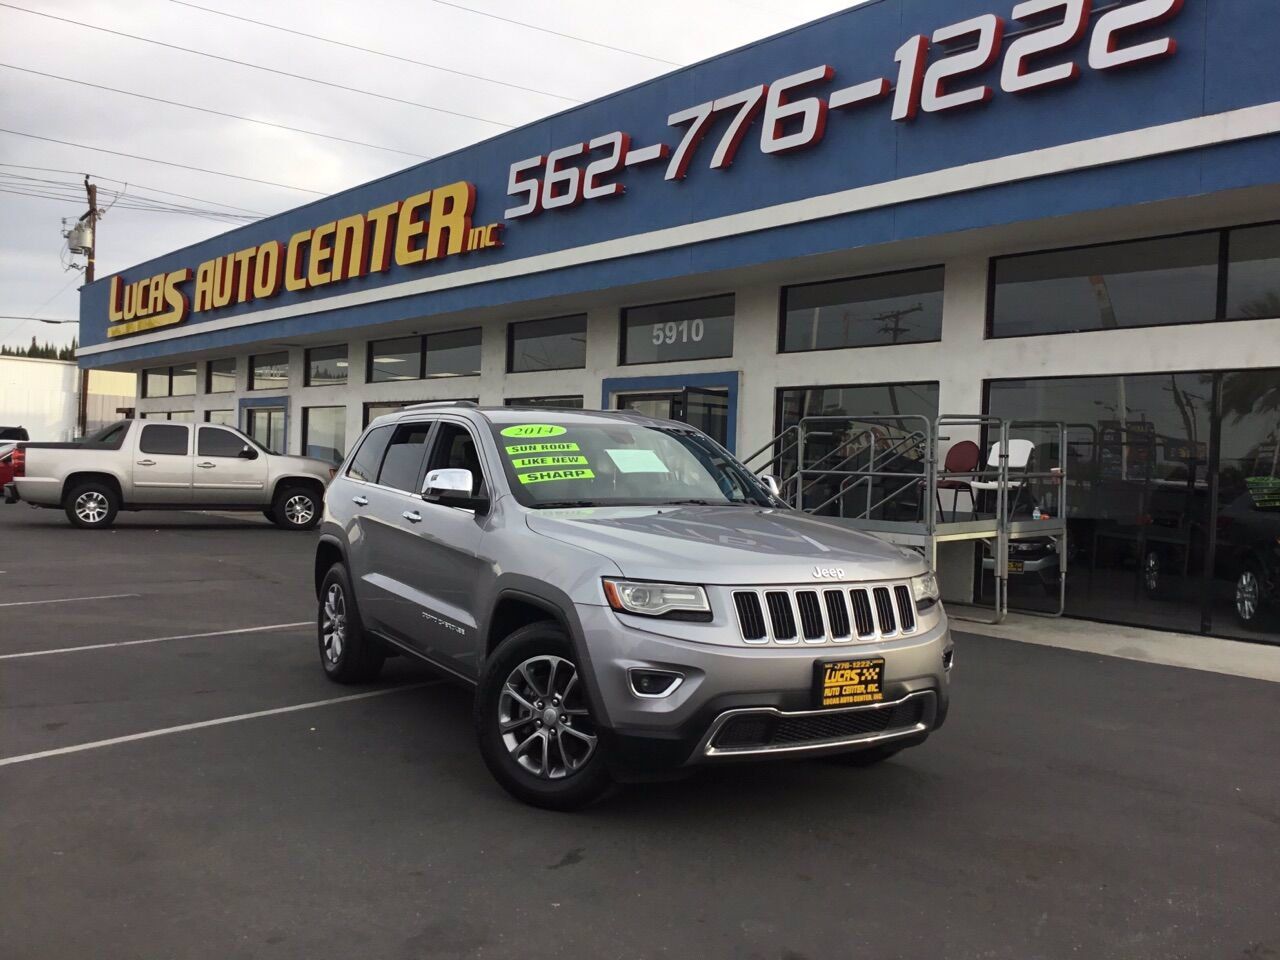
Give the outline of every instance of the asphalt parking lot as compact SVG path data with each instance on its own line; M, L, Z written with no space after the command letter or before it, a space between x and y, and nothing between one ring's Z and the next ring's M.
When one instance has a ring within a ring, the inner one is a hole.
M921 748L867 771L818 762L721 768L682 782L634 787L572 816L529 809L508 798L489 778L471 741L468 692L403 659L392 660L379 684L353 690L328 683L315 660L310 536L278 531L256 517L128 514L112 532L74 531L59 513L0 506L0 921L6 958L582 958L869 958L1198 958L1256 960L1280 956L1280 900L1274 883L1280 839L1280 690L1273 684L965 635L958 638L955 697L948 726Z

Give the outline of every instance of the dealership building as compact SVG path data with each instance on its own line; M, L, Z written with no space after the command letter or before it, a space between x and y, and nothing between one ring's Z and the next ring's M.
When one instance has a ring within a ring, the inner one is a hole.
M1280 643L1268 597L1280 592L1280 49L1274 0L872 0L862 5L101 279L81 293L82 365L139 372L138 412L146 418L238 425L270 448L340 460L371 418L416 402L453 399L633 410L692 423L746 456L808 417L933 417L960 413L1067 423L1068 615ZM943 584L953 598L981 597L988 574L976 554ZM1045 607L1047 594L1029 577L1013 577L1014 604ZM989 448L990 436L962 427L941 445L969 438ZM1237 602L1253 588L1254 615ZM793 468L794 450L772 468Z

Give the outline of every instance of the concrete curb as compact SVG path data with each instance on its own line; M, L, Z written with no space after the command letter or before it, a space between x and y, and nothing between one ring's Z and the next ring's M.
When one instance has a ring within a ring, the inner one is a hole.
M1132 660L1280 683L1280 646L1150 630L1128 626L1105 624L1073 619L1048 619L1011 613L1003 624L993 625L951 619L953 631L975 634Z

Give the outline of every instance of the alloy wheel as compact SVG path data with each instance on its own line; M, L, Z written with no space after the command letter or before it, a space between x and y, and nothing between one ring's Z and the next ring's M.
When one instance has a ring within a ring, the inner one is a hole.
M314 502L309 496L300 494L291 497L286 501L284 509L286 518L292 525L303 526L311 522L315 514Z
M347 620L344 595L340 585L334 582L327 590L323 606L321 630L324 656L329 664L336 664L341 657L344 648Z
M105 496L97 491L87 491L79 496L76 500L74 510L77 517L86 524L95 524L101 522L107 514L109 505Z
M503 741L511 757L525 770L543 780L561 780L581 770L594 754L599 739L589 716L575 664L561 656L545 655L528 659L512 670L501 691L498 703L498 724Z
M1251 570L1245 570L1239 576L1236 583L1236 597L1235 601L1237 614L1241 621L1248 623L1253 621L1258 611L1260 595L1260 585L1259 580L1255 572Z

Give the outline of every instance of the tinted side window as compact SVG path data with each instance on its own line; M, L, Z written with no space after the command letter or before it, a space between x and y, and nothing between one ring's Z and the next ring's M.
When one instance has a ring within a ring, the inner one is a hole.
M432 422L417 422L398 425L389 443L379 476L378 482L382 485L409 492L418 492L418 479L421 474L427 448L426 444L432 426Z
M381 462L393 429L392 425L385 425L374 429L367 434L360 446L347 471L348 476L368 482L375 482Z
M166 455L186 455L188 451L188 443L189 427L181 425L159 424L148 424L143 427L139 449L143 453Z
M237 458L247 443L244 438L225 430L210 428L200 428L198 436L198 455L206 457L218 457Z
M450 423L442 423L439 430L427 471L439 469L468 469L473 475L472 496L480 496L485 488L483 473L474 439L469 430L460 424Z

